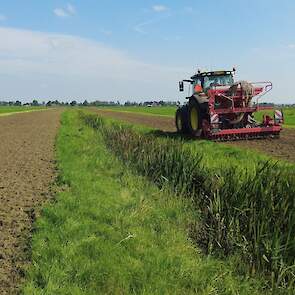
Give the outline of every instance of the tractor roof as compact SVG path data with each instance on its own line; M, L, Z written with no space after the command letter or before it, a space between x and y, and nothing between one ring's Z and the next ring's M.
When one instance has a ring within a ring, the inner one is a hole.
M228 71L225 70L221 71L215 71L203 72L199 72L195 74L195 75L191 77L191 79L195 79L200 77L211 76L218 76L229 75L233 73L235 71Z

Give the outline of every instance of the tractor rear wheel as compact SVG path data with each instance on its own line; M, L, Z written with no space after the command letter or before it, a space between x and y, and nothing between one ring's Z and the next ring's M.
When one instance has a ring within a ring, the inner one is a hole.
M177 130L178 134L179 133L187 134L189 132L188 125L188 108L186 105L179 108L177 109L175 117L175 123Z
M192 136L196 137L200 137L202 133L202 115L201 108L198 102L197 101L192 99L193 100L190 100L188 107L188 124L189 132Z

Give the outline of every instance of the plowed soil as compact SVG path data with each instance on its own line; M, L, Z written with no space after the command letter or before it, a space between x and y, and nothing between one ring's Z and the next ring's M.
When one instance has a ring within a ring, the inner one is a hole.
M59 120L61 111L52 110L47 111L17 114L5 117L0 117L0 137L1 141L0 148L0 294L16 294L23 278L24 267L28 262L30 251L28 246L33 222L40 206L51 196L50 187L55 178L54 145L55 139L59 125Z
M275 158L289 161L290 162L295 162L295 129L284 129L281 133L280 139L246 140L230 142L225 143L243 148L255 149L254 150L270 155ZM141 114L128 112L123 112L104 110L93 109L91 110L103 116L115 118L121 120L135 124L139 124L171 133L176 132L174 121L174 119L172 118L162 116L148 115Z

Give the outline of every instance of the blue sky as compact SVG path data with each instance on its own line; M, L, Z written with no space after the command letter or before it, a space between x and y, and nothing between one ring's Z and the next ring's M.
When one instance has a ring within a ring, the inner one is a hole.
M162 1L122 1L90 0L78 1L0 0L0 99L11 99L20 98L27 100L32 98L47 99L100 99L139 100L163 98L177 99L181 98L177 90L177 81L188 77L198 69L217 69L237 67L238 71L237 79L244 79L252 81L271 80L275 87L266 100L278 102L295 102L293 75L295 67L295 0L262 0L256 1L252 0Z

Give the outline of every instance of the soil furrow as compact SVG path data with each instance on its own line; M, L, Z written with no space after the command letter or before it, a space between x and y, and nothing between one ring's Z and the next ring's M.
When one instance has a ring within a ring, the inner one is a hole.
M29 241L33 222L40 206L51 197L50 187L56 177L54 155L54 144L58 128L61 111L56 110L41 112L21 113L10 116L0 117L0 137L1 141L0 150L0 294L16 294L22 281L25 266L28 262L30 252L29 247Z

